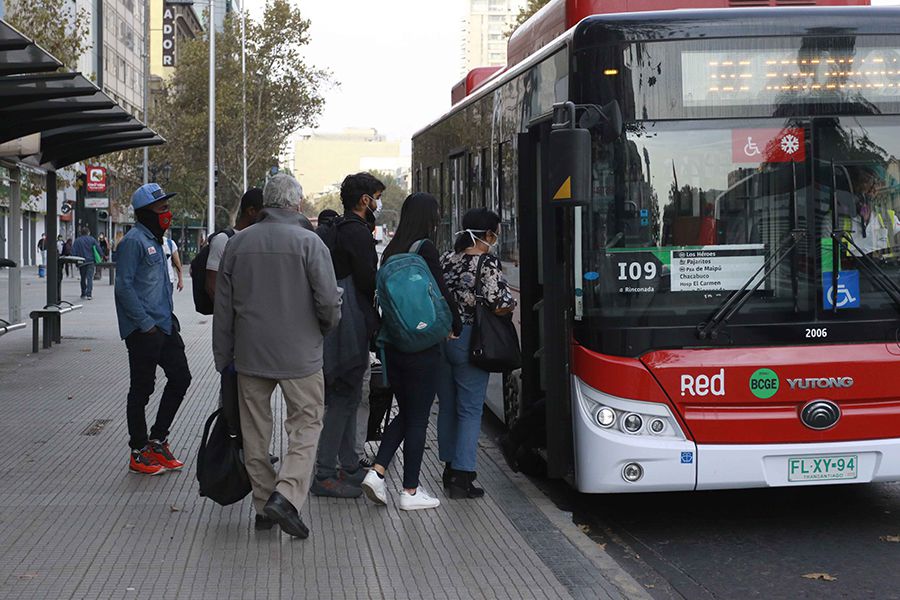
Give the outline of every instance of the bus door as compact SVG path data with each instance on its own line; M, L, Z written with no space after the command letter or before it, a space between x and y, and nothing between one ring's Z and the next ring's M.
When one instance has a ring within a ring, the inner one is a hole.
M462 216L465 210L467 190L466 181L468 172L467 165L467 157L466 153L462 153L450 157L451 209L450 213L451 225L451 244L455 237L453 234L461 230Z
M551 119L533 122L527 133L520 134L518 139L519 161L519 240L535 242L520 244L521 322L522 363L522 415L544 408L548 477L574 479L573 463L570 358L572 334L572 279L564 274L571 273L572 226L570 212L554 208L546 200L546 195L554 193L545 186L549 178L549 139Z

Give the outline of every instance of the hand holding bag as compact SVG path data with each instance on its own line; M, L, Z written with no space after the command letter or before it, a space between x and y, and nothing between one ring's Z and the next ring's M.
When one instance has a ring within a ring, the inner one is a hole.
M476 295L475 320L470 341L470 362L475 366L489 372L499 373L512 371L521 367L521 354L518 335L512 320L512 314L498 315L492 310L483 295L482 269L488 254L484 254L479 258L476 274L475 297Z

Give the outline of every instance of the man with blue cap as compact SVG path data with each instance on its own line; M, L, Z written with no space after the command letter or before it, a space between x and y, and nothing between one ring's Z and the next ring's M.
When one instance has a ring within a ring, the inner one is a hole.
M115 299L120 334L128 349L130 376L130 385L127 401L127 416L131 453L129 468L131 472L153 475L183 467L183 463L172 454L167 439L169 430L189 386L191 378L177 319L173 312L172 288L162 245L164 234L171 224L172 216L168 201L175 193L166 194L155 182L138 187L132 197L136 224L122 239L117 248ZM164 370L167 380L155 421L148 435L145 409L154 390L157 364Z

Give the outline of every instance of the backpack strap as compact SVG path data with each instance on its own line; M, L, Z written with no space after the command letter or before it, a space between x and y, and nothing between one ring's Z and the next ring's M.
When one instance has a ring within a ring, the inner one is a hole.
M418 254L422 246L427 240L426 239L422 239L417 241L412 244L409 250L409 252L414 254Z

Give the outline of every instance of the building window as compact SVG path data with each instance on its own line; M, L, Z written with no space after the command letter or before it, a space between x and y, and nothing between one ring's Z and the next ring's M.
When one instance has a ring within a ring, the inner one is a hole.
M134 0L123 0L122 4L129 12L133 13L134 11Z

